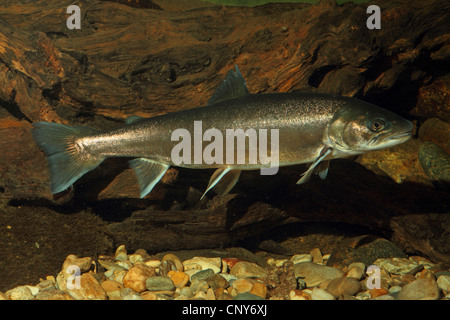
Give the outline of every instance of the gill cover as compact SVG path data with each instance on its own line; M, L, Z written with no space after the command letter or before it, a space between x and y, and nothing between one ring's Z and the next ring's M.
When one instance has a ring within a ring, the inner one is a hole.
M349 99L334 115L329 125L327 134L330 142L333 148L351 154L357 154L365 152L389 147L404 142L410 137L412 126L411 122L388 110L383 109L371 104L355 99Z

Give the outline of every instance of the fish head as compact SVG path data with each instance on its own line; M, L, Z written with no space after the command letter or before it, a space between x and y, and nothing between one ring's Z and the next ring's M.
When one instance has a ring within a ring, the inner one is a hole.
M402 143L408 140L411 136L412 126L411 122L392 112L359 100L352 99L347 103L343 104L339 110L335 113L329 125L327 133L333 148L348 154L359 154L374 150L385 149Z

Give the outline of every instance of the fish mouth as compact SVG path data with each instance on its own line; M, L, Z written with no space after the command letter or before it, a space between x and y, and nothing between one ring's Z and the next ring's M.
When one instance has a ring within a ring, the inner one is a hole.
M406 142L412 135L412 131L406 131L401 133L387 137L384 139L380 138L383 136L376 136L369 140L368 144L369 148L380 149L392 146L401 143ZM379 144L379 146L375 145Z
M408 131L401 133L387 138L386 141L389 140L396 140L403 139L403 138L412 136L412 131Z

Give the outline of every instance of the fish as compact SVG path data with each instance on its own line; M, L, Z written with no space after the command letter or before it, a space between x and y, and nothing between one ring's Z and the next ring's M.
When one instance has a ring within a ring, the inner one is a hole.
M58 123L42 122L33 123L32 136L47 158L50 176L50 189L53 194L62 192L71 186L81 177L98 166L108 157L131 157L129 164L136 176L142 198L149 194L170 167L175 166L196 169L216 169L210 179L202 198L211 190L220 195L225 195L236 185L242 171L268 168L268 162L261 157L252 163L250 156L250 145L245 144L245 162L209 161L174 161L173 152L177 145L173 135L181 128L190 134L195 131L195 123L201 122L202 128L209 128L226 136L227 130L242 130L245 134L251 129L261 132L277 132L276 138L270 136L269 146L272 156L276 150L276 167L304 164L310 164L296 184L307 183L315 173L323 180L327 177L330 160L352 156L390 147L406 142L412 135L412 123L395 113L359 99L330 94L305 92L251 94L237 65L234 66L210 98L205 106L187 109L148 118L130 116L122 127L104 131L84 126L71 126ZM192 145L190 150L184 150L185 154L195 153L197 146ZM225 146L225 141L215 141ZM260 144L256 148L262 150Z

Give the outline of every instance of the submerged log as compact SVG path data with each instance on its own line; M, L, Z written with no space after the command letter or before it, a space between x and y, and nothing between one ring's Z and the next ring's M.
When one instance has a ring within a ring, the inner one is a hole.
M53 199L48 187L48 175L45 158L31 139L31 122L50 121L107 129L120 126L129 115L148 117L204 105L233 64L239 65L251 93L303 91L332 93L362 98L410 118L415 115L436 116L432 110L418 111L415 102L419 89L421 97L426 96L423 89L448 72L450 40L448 15L450 3L438 0L426 0L414 3L404 0L377 2L382 9L382 29L369 31L366 26L366 5L349 3L339 6L332 1L324 1L317 4L272 4L250 8L212 6L172 11L150 6L143 8L126 6L117 1L89 1L80 5L82 16L80 30L66 28L67 8L73 1L40 0L32 2L11 1L0 7L0 160L0 197L8 199ZM139 201L136 181L125 160L109 160L74 184L74 201L87 201L98 207L105 219L109 201L119 208L127 207L131 216L110 224L110 229L117 241L153 249L206 247L230 243L293 221L339 221L382 229L405 248L423 253L437 260L448 258L449 245L446 241L449 230L447 192L431 188L429 183L419 184L426 177L422 172L417 180L398 185L385 177L376 175L349 161L338 161L338 173L331 171L326 181L296 187L291 169L286 169L279 176L262 179L257 173L247 173L229 198L209 200L203 207L195 207L198 194L207 184L210 172L171 169L148 198ZM442 120L448 119L448 105L437 113ZM270 185L268 189L258 190L259 184ZM304 168L296 168L295 180Z

